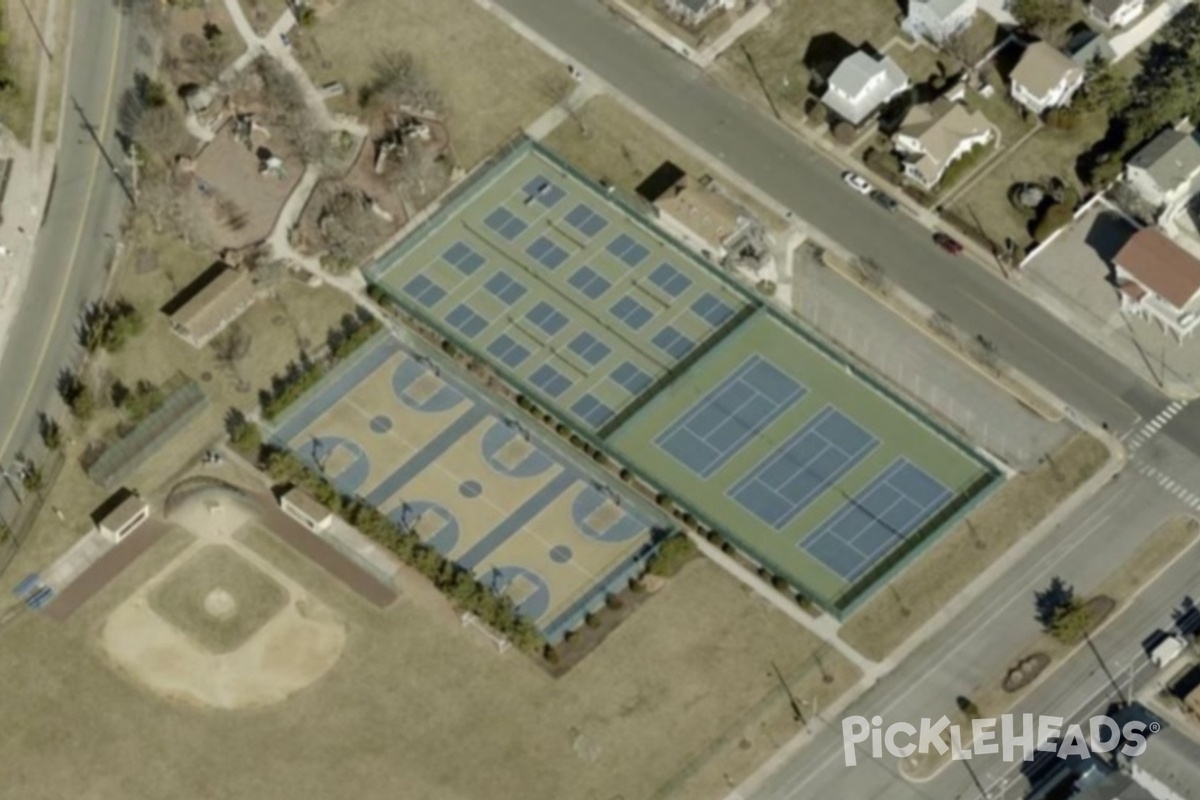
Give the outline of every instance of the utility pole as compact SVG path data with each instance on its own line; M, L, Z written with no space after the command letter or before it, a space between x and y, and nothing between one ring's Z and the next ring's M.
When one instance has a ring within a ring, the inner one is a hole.
M85 128L120 187L132 206L136 207L136 200L126 183L120 171L108 153L95 128L90 121L76 98L72 97L72 104L79 115Z
M1097 660L1101 668L1112 685L1120 701L1122 706L1128 706L1129 702L1125 694L1111 672L1102 656L1087 632L1085 631L1083 635L1085 641Z
M981 782L971 765L970 760L966 759L962 759L961 762L965 766L981 797L985 800L989 800L989 794Z
M53 61L54 57L45 40L40 27L35 19L29 6L27 0L21 0L23 8L35 32L36 37L43 52L46 56L48 60Z
M804 725L806 732L808 729L808 725L799 702L792 692L783 675L776 663L772 661L771 665L776 676L781 686L787 695L795 721L799 722Z

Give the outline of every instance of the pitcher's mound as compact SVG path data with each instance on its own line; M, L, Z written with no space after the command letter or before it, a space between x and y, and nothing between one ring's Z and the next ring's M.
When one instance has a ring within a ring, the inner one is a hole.
M236 600L229 592L220 587L209 592L206 596L203 603L205 611L210 615L219 619L227 619L235 613L237 608Z
M263 572L226 546L208 546L137 592L113 611L100 632L102 648L120 670L156 693L172 699L215 708L230 709L277 703L315 682L335 664L345 646L346 631L338 614L280 575Z

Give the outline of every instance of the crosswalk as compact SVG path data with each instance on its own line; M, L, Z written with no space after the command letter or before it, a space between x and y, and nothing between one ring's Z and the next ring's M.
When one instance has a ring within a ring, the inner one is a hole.
M1156 481L1165 492L1174 496L1195 510L1200 512L1200 495L1177 482L1168 475L1146 464L1138 462L1133 462L1136 469L1139 473Z
M1126 443L1130 452L1135 451L1148 442L1154 436L1175 416L1186 407L1186 403L1179 401L1175 401L1166 407L1156 416L1141 427L1126 436Z

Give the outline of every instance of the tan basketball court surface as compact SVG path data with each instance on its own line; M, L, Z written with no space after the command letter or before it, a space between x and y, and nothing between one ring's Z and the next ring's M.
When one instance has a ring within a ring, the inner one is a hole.
M577 623L585 605L593 606L628 577L634 561L648 553L653 528L667 526L656 512L629 499L617 506L615 489L604 486L607 476L583 471L550 445L505 422L506 412L384 334L302 399L269 436L324 472L342 492L362 497L499 592L509 595L543 631L554 635L570 615Z

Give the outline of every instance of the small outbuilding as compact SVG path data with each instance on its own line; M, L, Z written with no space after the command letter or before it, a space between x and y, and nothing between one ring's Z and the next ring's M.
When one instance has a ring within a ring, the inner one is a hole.
M279 496L280 508L286 513L309 529L315 532L325 531L331 526L333 516L332 512L299 487L292 487Z
M119 543L130 535L148 519L150 512L150 504L135 493L127 489L121 489L102 505L93 516L96 528L103 537L114 543Z

